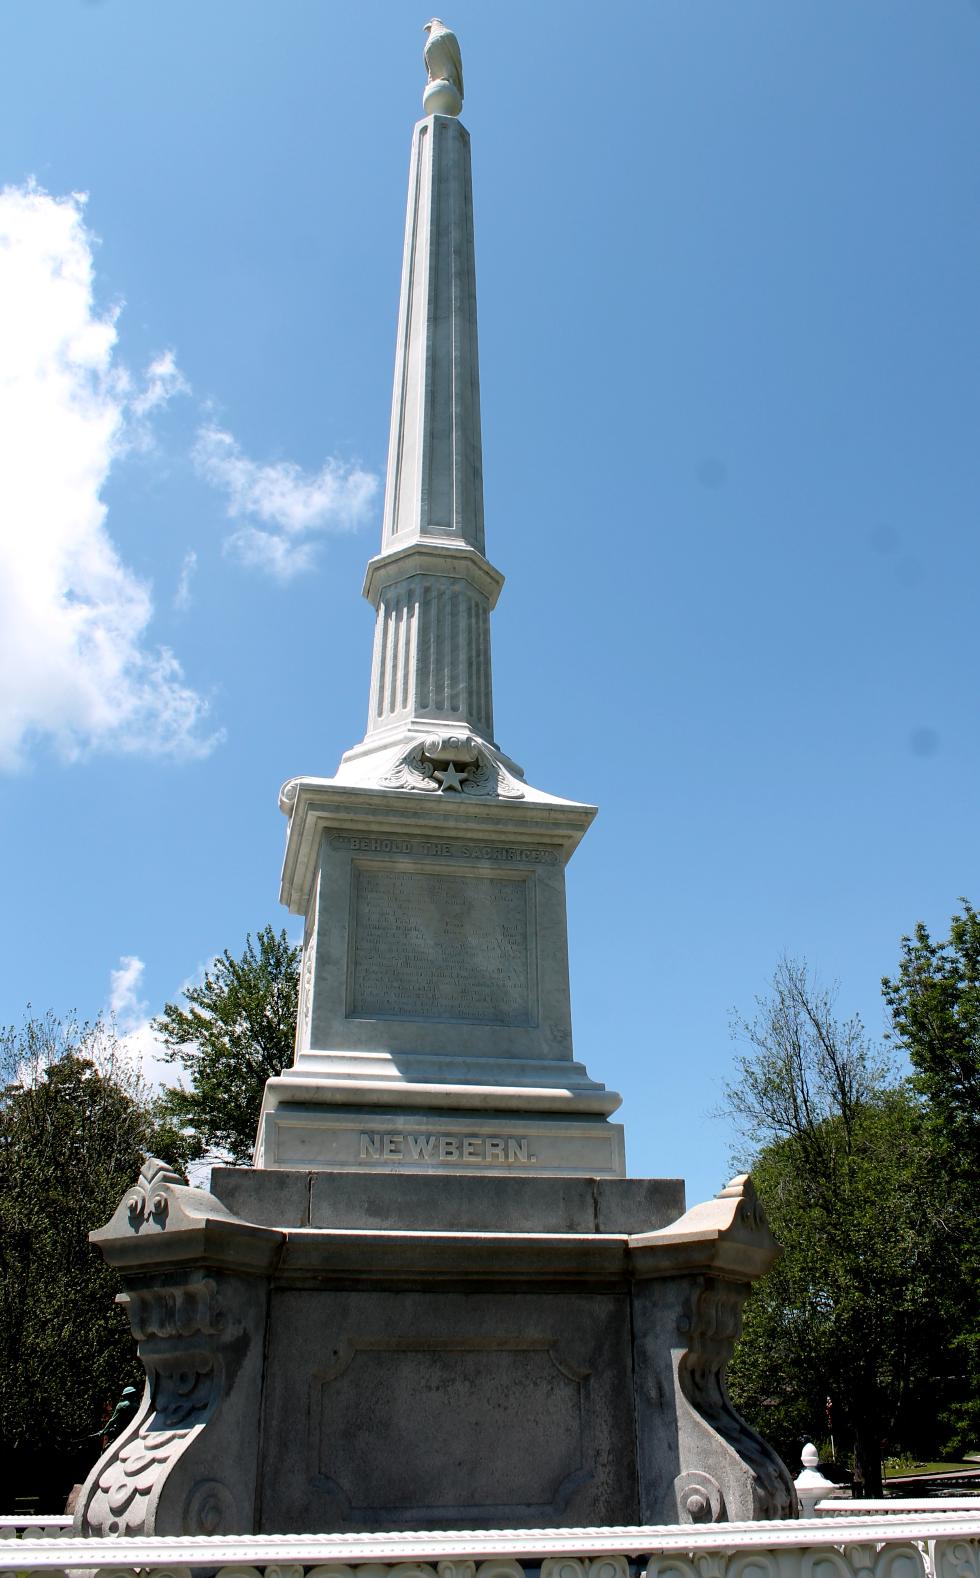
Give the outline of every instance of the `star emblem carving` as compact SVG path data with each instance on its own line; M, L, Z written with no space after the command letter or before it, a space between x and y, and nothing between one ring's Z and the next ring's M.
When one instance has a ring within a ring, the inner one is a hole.
M416 742L405 749L378 781L385 787L432 792L453 791L468 798L498 799L523 799L524 791L489 748L470 736L433 736Z
M445 768L436 768L436 775L440 780L440 785L442 790L452 789L462 793L463 780L470 776L466 770L458 771L454 763L450 762Z

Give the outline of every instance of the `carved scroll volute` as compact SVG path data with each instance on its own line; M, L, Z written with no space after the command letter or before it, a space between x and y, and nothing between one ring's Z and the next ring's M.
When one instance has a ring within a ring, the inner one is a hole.
M665 1384L672 1368L680 1456L674 1481L663 1484L656 1460L650 1460L647 1472L653 1498L646 1516L681 1522L711 1522L796 1516L797 1500L790 1474L775 1453L739 1416L728 1397L725 1376L741 1326L741 1310L752 1283L768 1270L780 1253L749 1176L734 1178L718 1196L695 1206L667 1227L629 1239L634 1272L647 1281L647 1292L638 1289L640 1343L636 1351L651 1401ZM649 1346L663 1319L675 1326L669 1356Z
M937 1539L933 1548L934 1570L938 1578L980 1578L980 1552L973 1540L953 1537L948 1539Z
M726 1382L728 1365L741 1328L741 1312L749 1285L705 1276L694 1281L677 1322L679 1338L687 1345L677 1350L676 1371L680 1407L686 1404L701 1427L702 1439L694 1455L699 1463L675 1479L676 1515L680 1522L704 1522L779 1519L798 1516L797 1496L789 1472L776 1453L737 1413L728 1395Z
M152 1156L147 1156L142 1167L137 1183L125 1198L125 1206L132 1229L137 1232L146 1226L161 1229L165 1226L170 1208L170 1197L169 1186L186 1186L186 1180L166 1163Z
M726 1520L726 1505L720 1485L712 1476L698 1471L689 1471L677 1476L674 1482L674 1492L676 1499L678 1520L682 1523L716 1523Z
M243 1532L251 1523L251 1505L241 1506L241 1493L224 1484L224 1466L242 1439L245 1420L254 1417L260 1395L262 1343L267 1296L265 1272L280 1251L283 1233L239 1220L209 1192L190 1188L168 1164L148 1156L134 1185L124 1196L108 1225L90 1236L122 1276L125 1290L118 1298L127 1310L148 1383L143 1403L131 1425L108 1449L87 1478L76 1512L75 1533L99 1536L172 1534L203 1535Z
M223 1324L213 1279L198 1277L183 1283L133 1288L118 1297L127 1309L147 1377L147 1388L139 1414L127 1431L110 1446L86 1481L76 1518L82 1532L100 1537L154 1533L148 1524L155 1494L213 1413L221 1396L224 1370L218 1344ZM184 1532L202 1534L221 1532L228 1516L214 1513L224 1487L212 1485L210 1501L195 1487L195 1506L187 1508L191 1521Z

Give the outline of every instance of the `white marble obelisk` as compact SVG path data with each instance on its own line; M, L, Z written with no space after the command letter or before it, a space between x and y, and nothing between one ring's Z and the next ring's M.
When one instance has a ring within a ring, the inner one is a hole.
M493 741L490 616L504 579L484 557L483 492L475 270L469 134L456 118L441 113L419 121L413 137L381 552L368 566L364 592L377 610L367 739L350 758L440 726Z
M281 898L306 920L296 1058L293 1067L267 1085L255 1153L258 1167L610 1175L624 1172L622 1128L607 1121L621 1099L591 1078L572 1055L564 868L596 811L533 789L494 741L489 619L504 579L485 557L473 212L468 133L456 117L462 104L462 69L455 37L433 22L425 52L430 76L412 147L381 552L368 564L364 592L377 612L367 731L331 779L294 777L282 789L280 803L289 819Z
M426 26L429 80L414 141L384 535L366 586L378 618L367 737L331 778L293 778L281 792L289 823L281 897L307 920L295 1066L267 1084L254 1168L214 1168L209 1191L187 1188L166 1163L150 1157L106 1226L91 1236L118 1275L148 1381L139 1413L94 1466L78 1499L76 1535L131 1536L337 1536L337 1552L371 1530L454 1549L459 1530L499 1530L495 1548L534 1554L541 1530L565 1529L570 1550L598 1529L789 1518L798 1510L788 1470L731 1407L724 1381L748 1289L780 1253L748 1176L686 1213L681 1179L625 1179L621 1129L607 1120L620 1102L572 1059L563 870L595 811L536 791L492 743L488 618L501 581L484 557L470 181L458 43L436 18ZM407 1565L358 1569L396 1578Z

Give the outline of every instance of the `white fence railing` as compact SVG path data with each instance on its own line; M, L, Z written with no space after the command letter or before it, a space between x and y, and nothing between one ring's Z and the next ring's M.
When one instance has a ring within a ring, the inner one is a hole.
M132 1538L70 1540L70 1556L63 1538L18 1538L0 1546L0 1575L13 1571L31 1578L129 1578L194 1578L195 1570L207 1569L218 1578L539 1578L632 1578L888 1578L980 1578L980 1509L910 1512L900 1504L883 1514L833 1506L833 1516L799 1521L675 1526L365 1534L152 1539Z
M849 1500L829 1499L817 1502L816 1514L836 1516L847 1515L853 1516L860 1511L860 1516L898 1515L914 1513L975 1513L980 1519L980 1494L972 1496L921 1498L894 1497L883 1499L867 1499L856 1503Z
M69 1516L0 1516L0 1540L26 1537L35 1538L62 1538L71 1535L73 1519Z

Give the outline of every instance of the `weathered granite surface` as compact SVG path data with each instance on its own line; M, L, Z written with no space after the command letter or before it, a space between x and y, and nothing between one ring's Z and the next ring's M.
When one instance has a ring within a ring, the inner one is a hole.
M149 1383L140 1414L93 1469L80 1500L76 1527L91 1534L295 1533L377 1529L561 1526L725 1520L793 1515L796 1500L788 1471L730 1407L723 1381L748 1287L779 1254L748 1179L736 1179L719 1197L672 1219L684 1196L677 1180L438 1178L217 1170L212 1194L186 1188L162 1163L148 1160L138 1183L94 1240L119 1272Z

